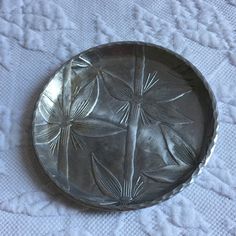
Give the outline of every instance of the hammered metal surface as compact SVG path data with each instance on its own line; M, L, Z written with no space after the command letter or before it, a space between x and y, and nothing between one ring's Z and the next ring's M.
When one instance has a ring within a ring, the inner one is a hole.
M91 49L80 54L69 61L61 68L55 74L43 91L36 106L33 124L33 132L34 144L38 158L46 172L57 185L76 200L89 206L110 209L126 210L149 206L167 198L177 192L199 172L199 166L202 166L210 155L216 134L217 123L214 98L207 85L200 73L182 58L167 50L150 44L125 42L105 45Z

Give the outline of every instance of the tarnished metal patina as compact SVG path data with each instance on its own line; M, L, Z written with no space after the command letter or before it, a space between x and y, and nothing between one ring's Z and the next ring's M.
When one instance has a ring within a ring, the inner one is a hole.
M95 47L79 54L67 62L58 70L44 89L36 105L33 123L33 132L34 146L41 165L52 180L65 192L79 202L91 207L107 209L122 210L137 209L155 204L168 198L181 190L190 183L210 157L217 135L217 114L214 96L202 75L194 66L178 55L164 48L150 44L138 42L118 42Z

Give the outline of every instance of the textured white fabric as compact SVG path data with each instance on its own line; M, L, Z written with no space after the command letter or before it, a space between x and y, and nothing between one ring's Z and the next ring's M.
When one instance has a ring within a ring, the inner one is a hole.
M210 235L236 235L236 43L236 0L230 0L110 0L83 1L79 0L0 0L0 157L0 235L77 235L81 236L132 235L170 236L175 235L193 236ZM30 126L32 113L36 99L49 77L61 63L80 51L95 45L118 40L138 40L151 42L168 47L184 55L204 74L211 85L217 98L220 114L220 128L218 142L212 159L196 182L175 197L159 205L140 210L127 212L93 212L83 211L65 199L51 186L50 182L41 172L37 165L31 143Z

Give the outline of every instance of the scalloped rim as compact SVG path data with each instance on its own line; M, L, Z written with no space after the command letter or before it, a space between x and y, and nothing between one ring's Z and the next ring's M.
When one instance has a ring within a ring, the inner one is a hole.
M216 99L212 90L209 84L201 72L189 61L181 55L169 49L162 46L146 42L138 41L121 41L117 42L113 42L96 46L83 51L75 56L66 61L50 78L47 84L44 86L42 91L38 98L37 102L35 103L32 122L32 136L34 149L38 160L40 164L44 171L51 180L64 195L75 202L84 207L96 210L116 210L120 211L135 210L155 205L169 199L178 193L182 191L193 182L198 175L201 174L203 167L206 166L214 151L215 146L218 136L219 125L218 118L218 112ZM35 126L36 109L37 111L38 104L45 89L54 77L63 67L65 65L70 61L85 53L101 48L106 47L115 46L118 45L139 45L159 48L160 49L169 53L181 60L194 70L194 72L198 75L209 94L213 111L213 120L214 124L213 129L213 134L210 142L205 156L189 178L183 183L179 185L175 188L169 192L165 194L160 198L155 200L137 204L133 204L122 206L116 206L112 205L108 206L96 204L88 200L78 199L73 196L65 190L61 184L52 177L50 173L44 169L43 165L39 157L35 143L34 124Z

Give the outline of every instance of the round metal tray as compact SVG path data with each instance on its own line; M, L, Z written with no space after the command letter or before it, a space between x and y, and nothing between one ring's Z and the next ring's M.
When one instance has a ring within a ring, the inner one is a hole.
M33 122L33 137L36 153L43 168L56 185L78 202L90 207L119 210L137 209L155 204L168 198L181 190L190 183L210 157L217 135L217 115L215 99L207 83L199 71L190 63L177 54L159 46L140 42L119 42L99 46L81 53L64 64L54 75L44 89L36 105Z

